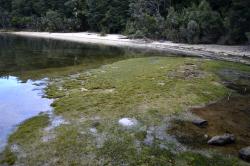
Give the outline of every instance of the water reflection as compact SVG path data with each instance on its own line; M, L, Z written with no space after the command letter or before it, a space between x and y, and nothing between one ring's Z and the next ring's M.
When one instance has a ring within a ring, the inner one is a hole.
M104 64L111 63L122 59L129 58L125 56L125 54L131 56L131 53L127 54L127 50L114 47L110 47L94 45L87 45L76 43L44 39L28 38L1 34L0 37L0 151L4 146L6 144L8 135L14 130L17 125L27 119L37 115L41 112L51 110L50 105L52 101L42 97L42 93L43 89L46 85L45 77L58 76L62 74L69 74L88 69L98 67Z
M18 124L31 117L35 116L41 112L51 110L50 105L52 101L42 97L42 93L43 89L46 85L45 77L57 77L61 75L66 75L93 68L99 67L99 66L135 56L138 56L134 50L115 48L117 47L112 47L93 45L89 45L53 40L21 37L1 34L0 37L0 149L3 148L6 143L7 137L15 128Z
M9 35L0 35L0 76L13 75L18 76L25 72L30 71L45 69L55 69L72 66L81 65L83 69L88 66L91 67L97 67L104 64L116 61L122 59L126 59L125 54L130 56L131 56L131 52L128 54L126 53L131 50L126 49L122 49L114 47L101 46L97 45L90 45L75 43L53 40L32 38L28 38L20 37Z
M52 100L48 99L42 97L42 90L46 84L46 80L37 81L33 81L29 80L24 84L15 77L2 77L0 80L0 115L1 113L0 120L0 149L1 151L6 143L7 137L15 127L17 125L23 121L40 113L41 112L49 111Z

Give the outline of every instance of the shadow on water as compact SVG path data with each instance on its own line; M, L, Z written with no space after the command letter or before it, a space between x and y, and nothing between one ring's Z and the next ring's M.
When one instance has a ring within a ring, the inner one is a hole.
M192 148L197 149L206 149L215 150L224 153L228 154L237 155L240 149L245 147L250 146L250 97L249 93L250 89L250 73L244 72L240 72L232 70L222 70L218 72L225 86L235 91L227 97L216 102L208 105L204 107L192 108L190 111L201 118L208 121L208 125L202 128L195 125L190 121L180 120L180 119L172 121L172 127L167 131L173 135L175 135L178 141ZM236 142L233 144L222 146L212 146L207 144L207 141L212 137L218 135L222 135L226 133L234 134L236 138Z

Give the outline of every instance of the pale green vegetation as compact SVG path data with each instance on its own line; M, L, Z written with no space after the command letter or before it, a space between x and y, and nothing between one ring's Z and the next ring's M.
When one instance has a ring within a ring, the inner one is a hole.
M44 129L49 125L48 116L42 115L31 119L23 123L14 134L10 136L8 146L2 156L2 163L12 164L16 162L17 164L22 163L25 165L165 165L192 165L199 166L211 165L215 166L228 165L246 165L234 157L227 157L208 151L206 156L197 152L186 150L174 141L169 141L166 139L161 139L155 135L150 145L145 143L150 127L162 127L167 125L166 118L171 115L179 113L192 106L204 104L217 100L227 95L231 91L221 84L221 79L214 73L223 67L232 68L239 70L250 71L250 67L246 66L242 67L229 62L219 62L192 58L160 57L151 57L149 58L136 58L117 62L74 75L52 80L50 85L47 89L47 95L51 98L55 98L53 105L55 114L64 118L67 123L48 131ZM124 128L118 124L118 120L125 117L134 118L138 120L139 124L132 128ZM165 127L163 127L162 136L167 135ZM13 150L13 145L18 146L17 151ZM42 141L44 137L51 138L46 141Z

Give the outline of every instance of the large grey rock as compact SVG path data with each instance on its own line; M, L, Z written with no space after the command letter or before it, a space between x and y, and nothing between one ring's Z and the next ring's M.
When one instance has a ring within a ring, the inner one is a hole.
M223 134L225 135L216 136L212 137L208 142L209 145L218 145L223 146L221 145L231 144L235 142L235 136L232 134Z
M239 151L239 156L240 158L249 162L250 162L250 146L245 148L244 148Z

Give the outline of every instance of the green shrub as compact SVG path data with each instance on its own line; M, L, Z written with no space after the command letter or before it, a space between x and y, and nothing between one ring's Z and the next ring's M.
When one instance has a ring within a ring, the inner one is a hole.
M187 35L187 39L188 43L199 43L200 39L199 41L200 32L200 28L197 22L193 20L189 21L189 22L187 26L187 32L186 30Z
M246 32L246 35L248 39L248 43L250 43L250 32Z
M46 12L46 16L42 18L42 23L45 30L51 32L64 30L63 29L62 27L64 26L63 21L61 14L56 11L48 10L50 11Z

